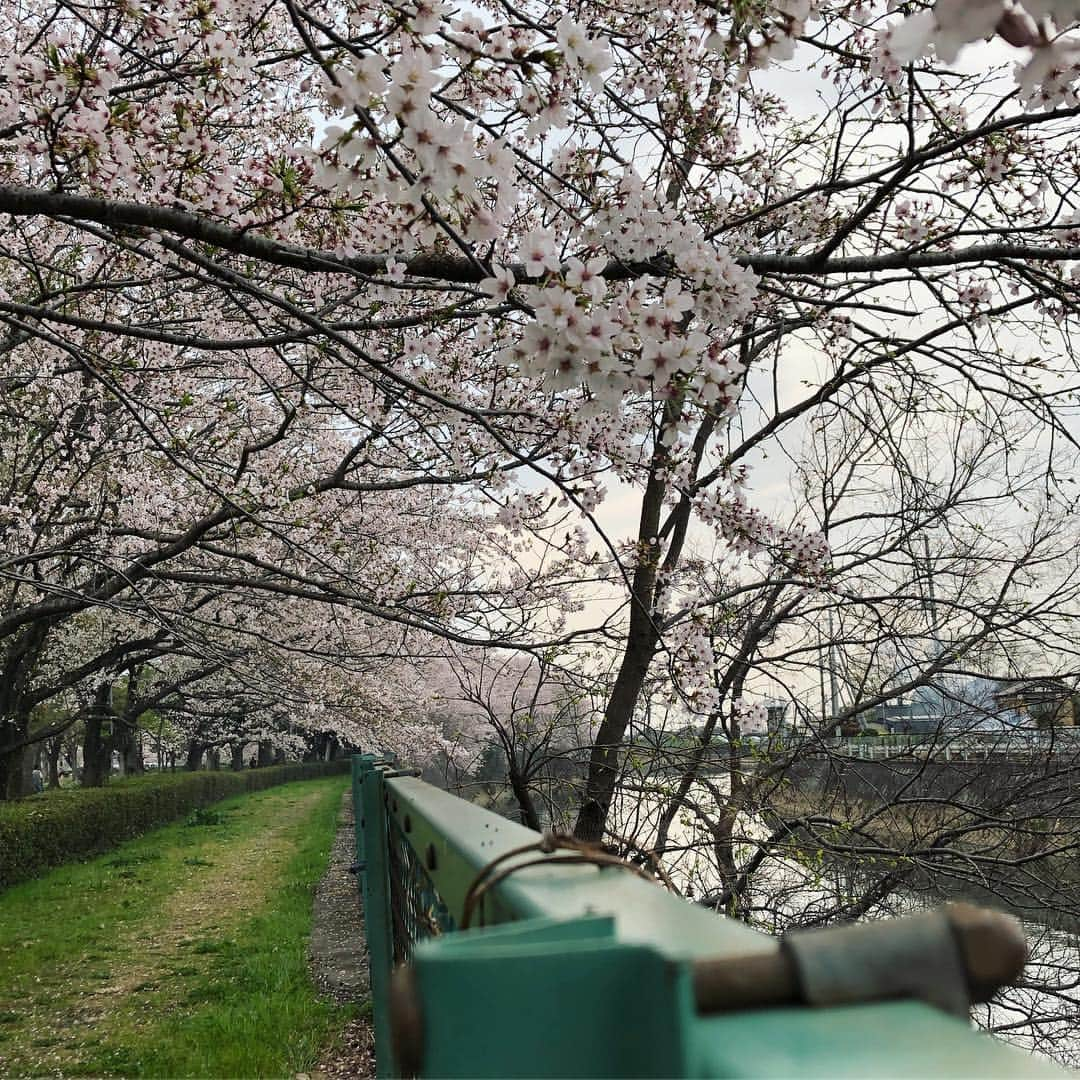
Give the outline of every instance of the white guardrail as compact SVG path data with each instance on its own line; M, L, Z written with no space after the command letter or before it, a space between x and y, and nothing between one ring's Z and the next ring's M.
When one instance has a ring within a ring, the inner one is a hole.
M1026 758L1060 754L1072 755L1080 753L1080 727L1049 729L1018 729L1007 732L982 732L962 733L945 730L931 734L916 734L848 737L827 740L824 745L831 751L864 760L881 760L900 757L932 757L947 760L970 760Z

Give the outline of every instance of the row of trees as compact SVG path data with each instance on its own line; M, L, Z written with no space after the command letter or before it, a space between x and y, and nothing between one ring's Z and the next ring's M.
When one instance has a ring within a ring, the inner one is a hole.
M801 2L657 5L482 1L456 12L438 0L175 0L81 6L38 0L0 9L0 795L23 792L29 752L73 722L92 732L109 705L121 733L152 712L206 746L249 737L323 739L464 763L496 741L519 812L533 825L561 814L579 836L665 859L680 814L701 816L721 908L756 919L748 883L809 826L780 783L836 724L921 687L946 697L974 675L1077 672L1075 264L1080 257L1074 4ZM801 704L807 740L751 772L733 748L720 784L712 742L737 749L745 710L766 695ZM643 779L641 733L663 716L696 732L692 746L659 741ZM912 880L884 872L842 914ZM660 797L663 807L648 836L624 817ZM862 829L868 843L914 859L885 829ZM915 847L966 852L941 832ZM867 851L830 833L835 851Z

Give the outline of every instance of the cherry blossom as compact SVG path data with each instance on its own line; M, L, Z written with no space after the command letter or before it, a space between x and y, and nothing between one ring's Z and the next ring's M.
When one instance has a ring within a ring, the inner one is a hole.
M1032 387L1014 343L1047 338L1070 354L1080 205L1066 179L1077 167L1072 119L1054 111L1076 103L1075 5L944 2L900 15L885 4L607 5L391 3L121 3L81 9L37 0L2 14L0 316L6 337L0 360L0 472L0 566L11 593L0 613L4 686L41 679L73 695L116 666L89 639L120 649L169 627L178 670L227 653L229 675L208 676L207 702L272 670L322 732L449 752L438 724L409 722L407 666L446 641L474 656L487 650L557 651L575 678L607 648L619 687L592 721L618 747L661 657L702 709L722 706L708 628L723 604L700 589L712 560L755 582L764 574L813 593L833 580L833 522L797 499L766 504L754 476L787 455L805 469L803 434L842 422L865 393L894 398L914 415L951 397L1025 401L1050 425L1058 404ZM948 70L964 45L996 35L1016 52L1015 82ZM776 91L774 67L827 74L821 113ZM608 764L592 759L582 834L597 839L610 797ZM26 729L25 701L2 700L0 732ZM364 656L385 656L385 709L365 726L384 685ZM271 731L274 711L261 698L251 730ZM589 620L600 596L618 613ZM629 527L609 521L620 498Z

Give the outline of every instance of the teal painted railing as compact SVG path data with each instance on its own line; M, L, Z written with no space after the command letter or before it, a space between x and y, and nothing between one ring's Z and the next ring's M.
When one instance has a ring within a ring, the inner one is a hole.
M540 835L432 786L390 761L365 754L353 760L353 787L359 872L369 953L379 1076L454 1077L1014 1077L1063 1075L1050 1065L975 1031L963 1015L967 992L979 975L959 970L965 958L944 918L934 915L841 931L803 934L803 947L785 950L777 940L688 903L624 866L603 865L603 855L571 849L538 850ZM805 998L843 1002L826 1006L794 1003ZM866 997L912 995L902 1000L862 1000Z

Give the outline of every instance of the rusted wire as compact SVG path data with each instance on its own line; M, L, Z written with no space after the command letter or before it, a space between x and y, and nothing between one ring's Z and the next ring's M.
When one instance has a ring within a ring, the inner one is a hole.
M505 852L493 859L480 870L470 885L465 897L460 930L469 928L474 910L486 893L513 874L526 867L546 865L578 865L613 866L628 870L652 884L656 881L637 866L623 859L608 854L597 847L572 837L548 831L535 843L520 846ZM542 856L508 866L496 872L496 868L509 859L536 851ZM572 854L556 854L560 851L568 851Z

